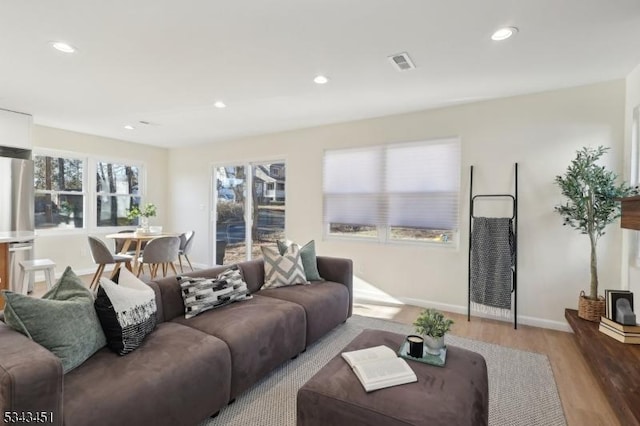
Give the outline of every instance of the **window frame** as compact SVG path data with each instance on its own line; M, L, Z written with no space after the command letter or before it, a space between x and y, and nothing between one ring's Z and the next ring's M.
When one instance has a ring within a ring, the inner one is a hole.
M138 180L139 193L135 196L140 198L140 206L146 202L146 165L143 161L111 157L96 156L91 158L92 167L91 174L92 183L90 182L91 188L93 192L93 196L91 204L92 212L92 222L93 228L97 231L116 231L136 225L106 226L98 226L97 202L99 196L128 196L133 198L132 193L111 193L97 190L97 181L98 163L117 164L133 167L137 167L139 171Z
M89 223L88 188L89 163L87 156L76 152L51 149L33 149L32 156L34 163L34 190L33 194L34 200L34 215L35 213L35 203L37 195L42 194L82 195L83 199L83 228L77 228L73 227L65 228L56 227L52 228L36 228L34 222L34 232L48 235L62 233L64 234L81 233L85 232L89 227ZM82 192L70 191L46 190L40 190L35 187L35 156L41 157L62 158L82 161L83 172L82 183Z
M97 164L100 162L122 164L139 167L139 196L142 204L146 202L147 186L147 165L144 161L135 159L88 154L75 151L62 150L34 147L32 154L32 159L36 156L43 156L69 158L82 160L84 173L83 177L84 217L84 228L48 228L36 229L34 223L34 232L38 235L50 236L95 233L113 233L128 228L136 227L134 225L110 226L98 226L97 209L97 198L99 194L97 190ZM36 194L44 193L35 189L35 179L34 181L34 202Z
M456 201L458 206L456 221L456 229L451 231L453 235L448 241L438 241L415 239L403 239L391 237L391 226L387 220L383 223L371 224L376 227L377 236L372 236L334 233L330 232L331 222L325 222L324 212L322 216L323 226L323 240L334 241L345 241L414 246L429 246L447 249L458 249L460 239L460 221L462 186L462 145L461 138L457 136L452 136L402 142L344 148L324 149L323 154L323 181L322 185L323 209L327 194L324 187L324 160L327 152L350 151L381 149L382 153L381 173L378 173L383 191L379 194L383 200L387 200L395 193L387 191L385 182L386 174L387 157L386 153L389 149L433 144L450 141L458 144L459 168L457 172L459 179ZM388 209L388 200L378 206L379 209ZM377 219L386 217L382 213Z

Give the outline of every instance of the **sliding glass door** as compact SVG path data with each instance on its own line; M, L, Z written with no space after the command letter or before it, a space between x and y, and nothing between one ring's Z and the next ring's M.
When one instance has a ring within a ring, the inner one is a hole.
M253 163L217 166L214 170L215 224L213 233L215 237L214 260L216 264L230 264L259 257L261 256L261 247L266 245L275 247L276 240L284 238L286 196L285 195L285 164L281 161L277 162Z

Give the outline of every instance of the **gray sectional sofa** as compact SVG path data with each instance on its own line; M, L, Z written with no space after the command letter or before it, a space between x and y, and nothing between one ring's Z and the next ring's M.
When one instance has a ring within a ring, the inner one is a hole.
M46 349L0 322L0 407L3 412L42 412L53 413L54 424L71 426L100 425L193 425L213 415L279 365L301 353L308 346L352 315L352 261L343 258L317 257L319 273L326 281L288 287L261 290L264 280L264 265L261 259L238 263L253 298L205 312L193 318L185 319L180 287L175 277L164 278L149 283L156 293L157 311L157 326L138 349L121 357L106 347L64 376L59 359ZM215 277L226 267L218 267L186 274L195 277Z

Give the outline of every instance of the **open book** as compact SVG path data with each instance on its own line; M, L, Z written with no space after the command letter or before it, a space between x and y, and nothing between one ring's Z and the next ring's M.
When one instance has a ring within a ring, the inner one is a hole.
M351 367L363 386L366 392L373 391L379 389L417 381L417 377L404 359L398 357L396 353L391 349L382 345L365 349L348 352L343 352L342 356Z

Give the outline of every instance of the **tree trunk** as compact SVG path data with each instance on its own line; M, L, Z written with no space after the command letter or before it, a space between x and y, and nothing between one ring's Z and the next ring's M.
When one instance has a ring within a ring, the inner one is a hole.
M590 299L597 300L598 292L597 256L596 249L597 239L596 230L594 225L595 217L594 207L595 201L594 202L595 195L592 188L589 187L587 203L587 230L590 240L591 245L590 268L591 281L590 284Z
M597 301L598 293L598 281L597 262L596 243L595 236L590 234L591 248L590 272L591 277L590 288L590 298Z

